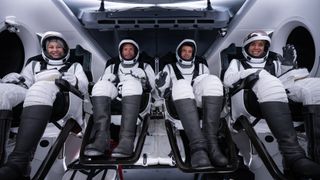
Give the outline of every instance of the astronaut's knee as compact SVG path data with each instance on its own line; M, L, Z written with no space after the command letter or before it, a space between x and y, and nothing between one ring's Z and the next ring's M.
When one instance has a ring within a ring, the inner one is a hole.
M113 83L109 82L110 81L100 80L102 81L98 81L94 86L92 90L92 96L106 96L112 98L110 99L114 99L117 96L118 92L116 87L115 87Z
M129 80L122 82L121 89L122 96L129 96L138 95L142 95L143 91L142 85L140 81L133 79L131 80Z
M203 90L203 95L206 96L223 96L223 87L222 83L219 78L213 75L210 75L202 79L201 83L199 85L201 86L197 88L199 88Z
M271 75L267 75L269 76L264 76L264 78L260 78L253 87L253 91L256 95L260 103L265 102L277 101L284 102L288 102L288 100L286 92L284 87L280 81L280 80L275 77Z
M59 91L58 87L54 84L54 82L41 81L36 83L32 86L30 88L27 92L26 97L24 103L24 107L28 106L39 105L47 105L52 106L56 98L56 95Z
M193 89L189 82L183 79L179 80L177 80L177 81L173 83L172 90L172 94L173 100L184 99L189 98L193 99L195 98L194 96Z

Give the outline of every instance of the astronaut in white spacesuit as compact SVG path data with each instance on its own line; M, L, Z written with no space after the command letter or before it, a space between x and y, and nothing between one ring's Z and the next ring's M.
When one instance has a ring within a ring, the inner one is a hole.
M291 61L294 56L291 45L284 49L284 56L282 65L269 57L269 49L271 41L270 37L263 31L256 31L251 33L244 39L242 52L244 56L244 59L233 59L225 73L224 80L224 86L231 87L238 82L254 74L259 76L259 78L251 88L257 97L263 117L265 118L270 129L273 134L278 141L279 149L283 156L284 160L284 167L299 175L306 177L319 177L320 173L320 166L307 158L304 151L298 142L296 132L294 129L290 110L288 104L288 100L285 88L281 82L275 75L282 71L284 72L289 68L285 66L287 61Z
M48 122L51 118L54 102L61 100L56 96L59 91L59 89L55 83L55 79L63 79L69 82L73 86L79 89L83 94L87 94L88 80L80 63L70 63L70 50L68 45L61 33L49 31L44 34L41 40L42 56L35 56L40 58L31 62L26 66L20 75L16 74L12 75L12 80L9 82L20 81L23 76L25 86L29 88L25 96L19 129L14 150L8 157L7 162L0 169L0 175L1 179L6 179L15 180L22 179L29 176L30 170L30 161L32 160L34 151L45 129ZM19 100L20 102L23 98L19 96ZM12 99L16 100L18 99L12 96ZM10 91L16 91L17 87L15 89Z
M171 90L173 101L179 117L189 141L189 145L191 153L191 166L194 168L198 168L207 167L211 165L218 166L227 166L228 160L221 151L218 145L217 135L220 122L220 114L223 104L223 86L219 78L213 75L210 75L206 60L196 56L197 48L195 41L190 39L185 39L180 43L176 49L176 57L174 62L166 65L162 71L158 75L156 79L156 84L159 94L163 95L166 91ZM203 134L201 130L197 107L201 107L203 111Z
M118 50L119 56L111 59L107 61L106 68L102 76L94 86L92 90L92 95L91 99L93 107L93 119L94 123L93 128L94 141L85 147L84 154L88 156L100 156L110 149L110 133L111 109L112 101L121 97L122 114L121 119L120 136L119 145L112 151L112 157L130 157L133 153L136 125L139 113L142 95L145 92L151 92L154 88L155 74L150 64L146 63L141 56L139 58L139 47L137 43L130 39L124 39L119 43Z

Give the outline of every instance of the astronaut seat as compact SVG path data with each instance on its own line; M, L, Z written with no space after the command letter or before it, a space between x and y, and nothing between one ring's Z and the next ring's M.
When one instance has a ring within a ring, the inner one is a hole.
M31 178L33 175L33 179L43 179L46 177L56 177L63 174L66 169L64 169L65 163L64 144L70 133L77 134L81 132L84 125L84 106L86 106L85 99L85 95L83 94L77 89L69 84L66 80L56 79L55 83L59 87L60 91L57 95L56 100L53 105L53 111L47 127L40 142L37 147L32 164L33 168L32 167ZM91 53L84 49L78 44L75 49L70 49L70 58L72 60L71 64L75 62L81 63L90 83L92 81L91 68ZM12 125L13 126L12 131L16 131L16 127L19 127L20 117L23 102L12 109L14 118ZM57 174L49 172L50 168L57 163L60 168L61 172L56 172ZM41 60L41 54L30 58L26 64ZM59 154L63 155L58 157Z
M255 94L251 89L259 77L256 72L233 85L233 88L228 88L228 100L230 115L228 119L233 131L232 135L235 142L246 142L241 144L236 143L239 150L244 159L244 164L257 174L261 173L267 169L272 177L276 179L286 179L279 168L283 166L281 162L282 158L279 154L278 145L274 137L266 123L263 119L264 119ZM222 66L221 79L224 79L224 74L232 59L243 59L242 51L242 47L236 47L234 43L229 46L220 53ZM289 106L291 110L293 119L295 121L301 121L301 104L289 101ZM279 55L273 52L269 52L269 57L276 59L275 58ZM298 143L305 145L305 141L301 141ZM265 167L261 166L264 164Z

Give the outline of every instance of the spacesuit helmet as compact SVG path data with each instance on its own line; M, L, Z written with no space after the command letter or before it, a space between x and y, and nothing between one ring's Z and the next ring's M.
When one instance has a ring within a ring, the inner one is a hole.
M269 52L269 48L271 43L271 40L267 33L263 31L256 31L252 32L244 39L242 49L242 53L247 60L252 61L261 62L265 61L268 56ZM249 51L249 47L251 43L258 40L265 41L264 53L258 57L256 57L250 54Z
M123 39L119 44L118 48L119 54L119 58L121 62L122 63L127 65L131 65L136 63L139 57L139 46L134 40L130 39ZM133 46L134 48L134 53L133 57L129 59L124 57L123 50L124 46L126 45L129 44Z
M41 39L42 56L43 58L48 64L53 65L61 65L65 63L69 58L70 54L70 50L68 45L65 39L61 33L52 31L47 31L49 32L44 33ZM51 56L48 52L48 46L50 42L55 42L64 49L64 53L61 57L57 57L57 58Z
M191 39L183 39L185 40L181 41L179 45L177 46L176 51L176 56L178 63L182 64L183 65L192 65L194 63L195 59L196 51L197 51L197 47L195 41ZM182 55L181 52L182 54L182 49L184 46L188 46L192 47L193 51L192 50L192 55L189 59L185 59L180 55Z

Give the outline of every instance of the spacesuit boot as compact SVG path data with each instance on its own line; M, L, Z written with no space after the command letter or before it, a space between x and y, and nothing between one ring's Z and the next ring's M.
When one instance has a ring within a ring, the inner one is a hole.
M211 165L209 158L207 154L208 149L207 145L207 141L203 135L200 126L198 111L196 105L196 103L194 99L180 99L174 101L174 104L186 134L189 141L189 146L191 154L191 164L192 168L200 169L203 168L210 167Z
M304 151L300 145L299 145L296 132L293 126L291 115L288 104L283 102L264 102L260 104L260 106L263 116L264 116L271 131L277 140L279 147L280 152L283 156L285 170L289 170L295 174L307 178L313 178L317 179L320 175L320 165L307 158Z
M225 166L228 164L228 160L223 153L222 153L218 144L218 138L217 136L219 128L220 120L220 113L222 109L223 101L223 97L221 96L203 96L202 99L203 118L203 122L202 126L204 134L208 142L208 152L212 165L217 166Z
M32 106L24 107L21 117L21 121L16 141L15 147L12 153L8 157L7 162L0 169L0 175L1 179L10 180L19 180L24 179L29 176L30 171L29 166L30 168L30 162L32 159L34 150L41 138L45 130L48 121L51 116L52 110L52 106L42 105L36 105Z
M5 162L6 154L6 147L7 141L9 137L10 130L12 118L12 111L10 110L0 110L0 166Z
M110 133L111 111L111 98L106 96L94 96L90 99L92 100L93 108L93 122L94 122L92 130L93 130L92 134L94 134L94 141L90 144L86 146L84 151L84 155L91 156L98 156L103 155L106 151L110 150Z
M308 105L304 107L304 116L305 128L308 140L308 153L309 155L312 159L313 160L319 164L320 164L320 105Z
M128 157L132 156L133 152L135 135L136 135L136 126L137 120L139 113L141 99L142 95L133 95L131 96L126 96L122 97L122 114L120 132L120 138L118 146L114 149L112 153L112 157L121 158Z

